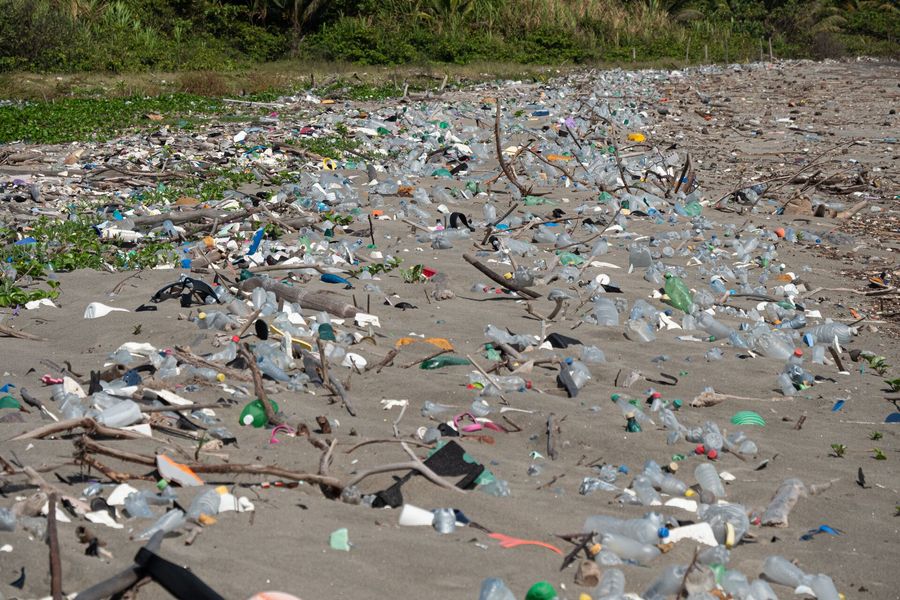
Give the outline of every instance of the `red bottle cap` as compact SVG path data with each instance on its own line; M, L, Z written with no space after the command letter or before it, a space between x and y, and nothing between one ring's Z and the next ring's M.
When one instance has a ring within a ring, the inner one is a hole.
M707 454L707 457L712 460L715 460L718 456L718 452L714 449L710 449Z
M706 452L705 446L702 444L698 444L695 449L696 454L705 454Z
M801 348L796 348L794 351L793 355L797 357L801 357L803 356L803 352Z
M235 343L237 343L240 341L240 337L238 335L234 335L231 337L231 341Z

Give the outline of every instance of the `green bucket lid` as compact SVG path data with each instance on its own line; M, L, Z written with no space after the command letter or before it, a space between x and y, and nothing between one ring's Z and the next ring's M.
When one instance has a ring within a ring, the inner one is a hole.
M731 422L736 425L753 425L764 426L767 424L762 417L757 413L753 411L741 411L732 416Z

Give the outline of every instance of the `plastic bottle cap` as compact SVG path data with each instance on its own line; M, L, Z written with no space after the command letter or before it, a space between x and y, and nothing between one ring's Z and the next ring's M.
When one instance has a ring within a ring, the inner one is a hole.
M674 462L670 462L668 466L668 470L672 473L673 473L677 472L679 467L677 463L673 461Z
M573 364L573 360L571 357L567 357L565 360L565 362L568 366L569 365Z
M216 374L216 380L219 382L224 382L226 379L226 377L223 372L222 374L221 372Z
M803 352L801 348L796 348L793 353L795 357L802 357L804 353Z
M710 449L707 454L707 458L714 460L718 457L718 452L714 449Z
M589 549L589 554L590 552L591 556L596 556L602 549L602 545L598 543L594 543L596 544L591 545Z
M254 419L253 415L249 414L248 414L243 417L242 422L245 425L252 425L254 421Z
M706 452L705 446L702 444L698 444L695 449L696 454L705 454Z
M658 537L663 539L669 536L670 534L669 529L665 527L660 527L658 531Z
M617 393L613 393L610 398L613 402L617 401L621 396Z
M673 406L677 409L681 408L683 405L683 401L679 399L675 399L674 401L673 399Z
M237 343L240 341L240 337L237 335L235 335L231 337L231 341L235 343Z
M198 318L201 319L206 319L207 315L205 312L199 312L198 314Z
M557 597L557 593L551 584L546 581L541 581L534 584L528 591L525 597L525 600L552 600Z
M657 399L662 397L662 394L658 392L653 392L650 397L652 399Z
M686 498L691 498L695 496L696 492L692 489L687 489L684 494Z
M169 485L168 481L164 479L162 479L157 482L156 487L161 491L166 489Z

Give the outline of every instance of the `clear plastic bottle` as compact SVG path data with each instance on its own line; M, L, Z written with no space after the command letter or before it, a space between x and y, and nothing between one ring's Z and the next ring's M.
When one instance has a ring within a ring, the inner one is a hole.
M166 513L151 526L136 537L135 539L141 541L149 540L153 535L160 531L168 533L177 529L184 525L185 521L185 513L179 509L172 509Z
M769 583L761 579L756 579L750 583L749 593L753 600L778 600L778 596L774 592Z
M645 600L663 600L677 593L681 588L687 569L686 565L670 565L664 569L658 577L642 595Z
M786 526L788 522L788 517L790 512L801 496L806 496L807 492L806 487L801 480L795 478L791 478L784 481L779 487L771 501L762 516L762 525L769 525Z
M701 312L697 318L697 322L700 328L718 340L730 339L731 335L735 333L732 328L719 321L712 316L705 312Z
M778 584L795 588L800 585L808 582L810 578L799 568L782 556L776 555L772 555L767 558L763 566L763 574L771 581Z
M482 583L479 596L479 600L516 600L515 596L502 579L496 578L487 578Z
M109 427L119 428L129 426L144 420L139 406L133 400L123 400L104 410L97 415L96 420L100 423Z
M625 337L630 340L642 343L648 343L656 340L656 336L650 324L643 320L628 320L625 325Z
M594 300L592 314L598 326L619 326L619 314L615 304L611 299L601 297Z
M16 515L11 510L0 507L0 531L11 532L15 530L17 522Z
M645 517L637 519L622 519L608 515L594 515L587 518L582 531L586 532L610 533L625 536L646 544L654 544L659 543L660 537L661 529L664 529L664 518L658 513L648 513Z
M714 466L708 463L700 463L695 469L694 473L697 481L703 490L713 494L718 500L726 497L724 486Z
M236 358L238 352L238 348L236 343L232 341L228 341L219 352L209 355L206 359L212 362L217 362L226 363L230 362Z
M502 391L522 391L531 387L531 383L523 378L515 375L501 376L496 375L491 378L498 384ZM474 371L469 374L469 384L473 385L477 384L485 388L492 385L490 381L478 372Z
M739 571L735 570L727 570L721 578L721 584L724 590L730 594L734 598L747 598L750 592L750 587L747 577Z
M814 337L817 343L831 345L836 337L841 345L845 345L849 343L851 339L856 332L856 329L841 323L826 323L808 329L806 332Z
M137 518L146 519L155 516L148 504L145 494L141 492L133 492L124 499L124 507L129 516L133 518Z
M721 544L726 543L727 533L726 522L734 528L734 543L739 542L749 530L750 524L746 509L743 505L735 504L716 504L714 505L701 505L698 511L698 516L704 521L709 523L717 540Z
M187 518L192 521L198 521L202 515L209 517L213 517L218 514L221 497L218 491L214 488L209 488L196 495L187 511Z
M625 592L625 577L624 572L619 569L607 569L596 587L592 592L592 600L613 600L624 596Z
M655 546L643 543L626 536L608 533L603 535L601 543L604 548L613 552L624 559L634 561L641 564L645 564L650 562L660 555L660 550Z
M645 506L654 506L663 504L661 498L654 488L650 480L646 477L642 476L637 476L632 483L632 488L635 492L640 502Z

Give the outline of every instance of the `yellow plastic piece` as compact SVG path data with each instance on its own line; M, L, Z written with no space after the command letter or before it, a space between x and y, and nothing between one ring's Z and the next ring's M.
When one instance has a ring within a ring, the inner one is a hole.
M223 372L222 374L221 372L216 374L216 380L220 382L224 382L226 378L226 377Z
M696 492L692 489L687 489L685 492L685 497L690 498L696 496Z
M627 137L629 141L636 142L643 142L647 139L646 138L643 133L630 133Z
M313 347L311 344L303 340L291 337L286 334L274 326L273 325L269 325L270 330L274 331L277 334L282 337L289 337L293 345L295 343L299 345L303 348L308 351L312 351Z
M734 527L731 523L727 522L725 523L726 535L725 546L729 549L733 548L736 542L735 537L735 532Z
M398 348L414 343L422 342L431 344L443 350L453 351L454 349L453 345L445 338L427 338L421 339L417 338L405 337L398 339L395 343L395 347Z

